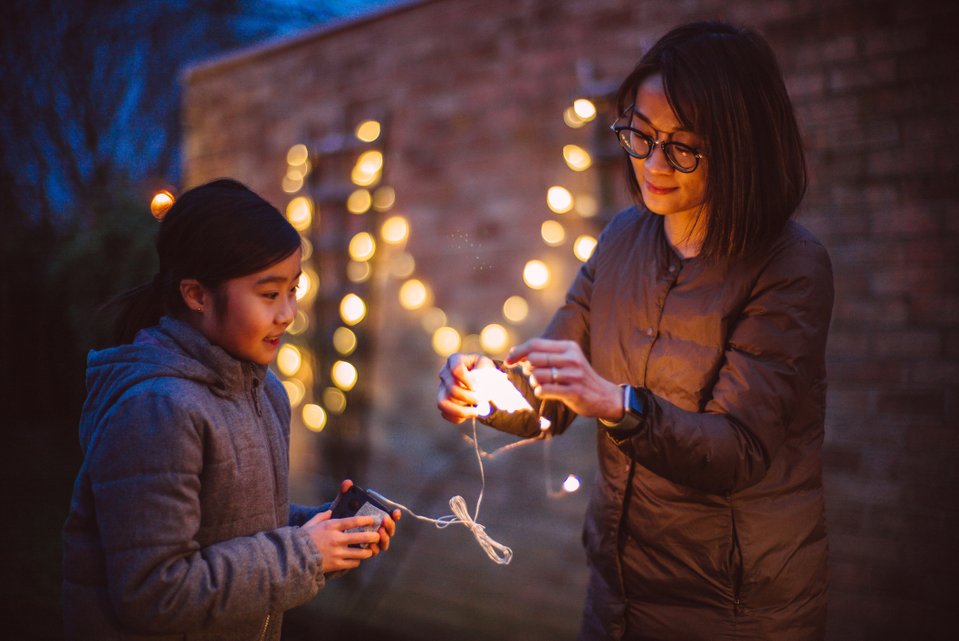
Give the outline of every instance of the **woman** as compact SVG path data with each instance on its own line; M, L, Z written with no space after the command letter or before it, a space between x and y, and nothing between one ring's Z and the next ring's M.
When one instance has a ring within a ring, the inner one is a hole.
M398 511L374 532L372 517L331 518L330 510L288 504L290 403L280 382L267 368L296 312L296 287L301 273L300 236L274 207L234 180L218 180L185 192L162 220L157 241L160 269L153 281L120 297L114 347L89 354L87 374L88 393L79 427L85 459L76 481L64 535L64 616L67 639L203 639L256 640L279 639L284 611L310 600L324 585L326 575L354 568L389 545ZM343 493L352 485L348 480L340 484Z
M773 52L759 34L720 23L694 23L671 30L646 53L618 90L619 118L612 127L625 151L630 188L638 204L616 216L601 235L595 252L581 270L543 336L513 348L505 365L524 363L530 377L512 367L510 377L560 432L578 415L598 418L599 478L591 497L583 533L590 570L581 639L820 639L824 636L827 578L821 463L825 394L824 354L833 298L831 266L826 250L809 232L790 220L805 191L804 158L792 108ZM470 370L494 365L482 355L455 354L441 371L438 407L454 424L475 416L478 397L471 385ZM538 432L538 415L497 411L483 421L499 429L525 436Z

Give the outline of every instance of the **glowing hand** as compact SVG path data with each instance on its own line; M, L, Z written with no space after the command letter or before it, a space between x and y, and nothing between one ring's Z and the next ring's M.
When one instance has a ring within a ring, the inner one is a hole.
M495 367L493 361L487 357L477 354L464 354L456 353L451 355L439 373L440 382L437 397L437 405L444 419L455 424L461 423L467 419L478 416L477 406L483 399L479 398L473 389L469 374L471 370L487 367Z

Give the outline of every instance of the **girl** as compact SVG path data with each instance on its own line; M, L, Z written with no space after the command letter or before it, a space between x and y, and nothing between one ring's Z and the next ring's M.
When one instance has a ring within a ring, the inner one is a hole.
M825 394L825 347L833 299L831 264L824 248L809 232L790 220L805 190L805 173L801 141L789 99L772 50L758 34L719 23L696 23L674 29L656 43L623 82L617 95L620 116L612 128L624 151L630 187L638 204L612 219L543 336L514 347L506 364L526 363L531 377L510 369L511 377L560 432L578 415L596 418L600 477L592 493L583 535L591 571L580 638L593 640L820 639L824 636L827 568L821 468ZM494 364L484 356L453 354L440 374L439 409L448 420L458 423L477 414L469 370ZM523 435L538 433L538 416L496 412L485 420L496 428Z
M377 532L348 530L372 525L371 517L332 519L329 511L289 504L287 493L290 406L281 383L266 367L276 355L284 331L294 318L301 257L299 236L275 208L235 180L219 180L185 192L162 220L156 245L161 269L151 282L117 298L116 347L89 354L87 376L88 393L79 429L84 455L64 530L64 617L68 639L279 639L283 612L310 599L323 587L325 574L350 569L388 547L396 525L387 517Z

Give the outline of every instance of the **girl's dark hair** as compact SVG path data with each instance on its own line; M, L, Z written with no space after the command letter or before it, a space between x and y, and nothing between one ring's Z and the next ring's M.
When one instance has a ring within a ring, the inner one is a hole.
M162 219L156 241L160 269L153 280L117 296L106 305L117 310L113 330L113 344L130 343L139 330L156 324L162 315L181 316L187 311L180 292L180 281L193 277L206 287L215 291L224 281L257 272L291 255L301 244L299 234L276 208L239 182L229 179L220 179L186 191L175 202Z
M705 237L700 255L709 259L749 256L776 239L798 206L806 190L806 171L801 139L791 103L775 55L766 41L758 33L719 22L697 22L674 28L649 49L620 86L617 96L618 113L622 113L633 104L639 86L651 75L661 73L667 99L682 125L703 137L708 169L705 197ZM636 202L643 202L632 165L627 156L628 186Z

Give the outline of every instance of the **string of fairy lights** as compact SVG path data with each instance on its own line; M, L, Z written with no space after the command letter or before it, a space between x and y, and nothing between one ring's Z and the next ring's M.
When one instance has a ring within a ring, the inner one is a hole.
M392 212L397 197L393 188L381 183L385 167L384 153L373 145L384 135L381 122L369 118L357 124L352 132L359 150L349 176L353 188L343 202L347 213L358 216L377 215L383 218L376 235L366 230L353 234L348 245L347 279L355 284L366 283L373 275L374 260L388 271L388 277L400 283L396 289L400 305L409 312L419 314L419 322L436 354L443 358L459 350L480 350L492 356L503 355L513 342L516 327L526 320L530 310L526 295L510 294L499 308L502 317L486 324L477 334L470 334L450 322L448 313L435 304L434 291L425 276L416 274L416 260L405 248L412 232L408 218ZM286 155L287 170L280 186L290 198L284 211L289 222L300 233L303 246L303 269L297 293L300 308L277 355L276 366L293 407L308 430L321 433L326 427L330 416L346 413L350 394L362 374L349 358L359 347L355 327L366 319L370 304L357 291L349 291L339 300L339 326L331 333L332 347L338 357L331 363L318 363L304 341L312 322L310 313L319 285L310 234L321 213L304 187L312 168L310 149L301 142L290 147ZM572 238L561 218L571 213L587 219L597 215L598 201L588 193L573 194L570 188L557 184L546 188L547 215L540 225L541 240L549 248L569 247L573 256L584 263L591 255L597 243L595 236L584 233ZM525 261L520 277L525 287L532 291L545 290L553 280L549 265L538 257ZM566 108L562 118L569 129L580 129L595 119L597 112L594 102L581 97ZM572 143L562 146L562 155L568 169L577 174L589 170L594 162L587 148ZM316 398L313 390L318 367L328 367L330 384ZM165 190L156 194L150 207L155 211L172 206L173 196ZM579 487L579 479L570 474L562 486L569 493Z

